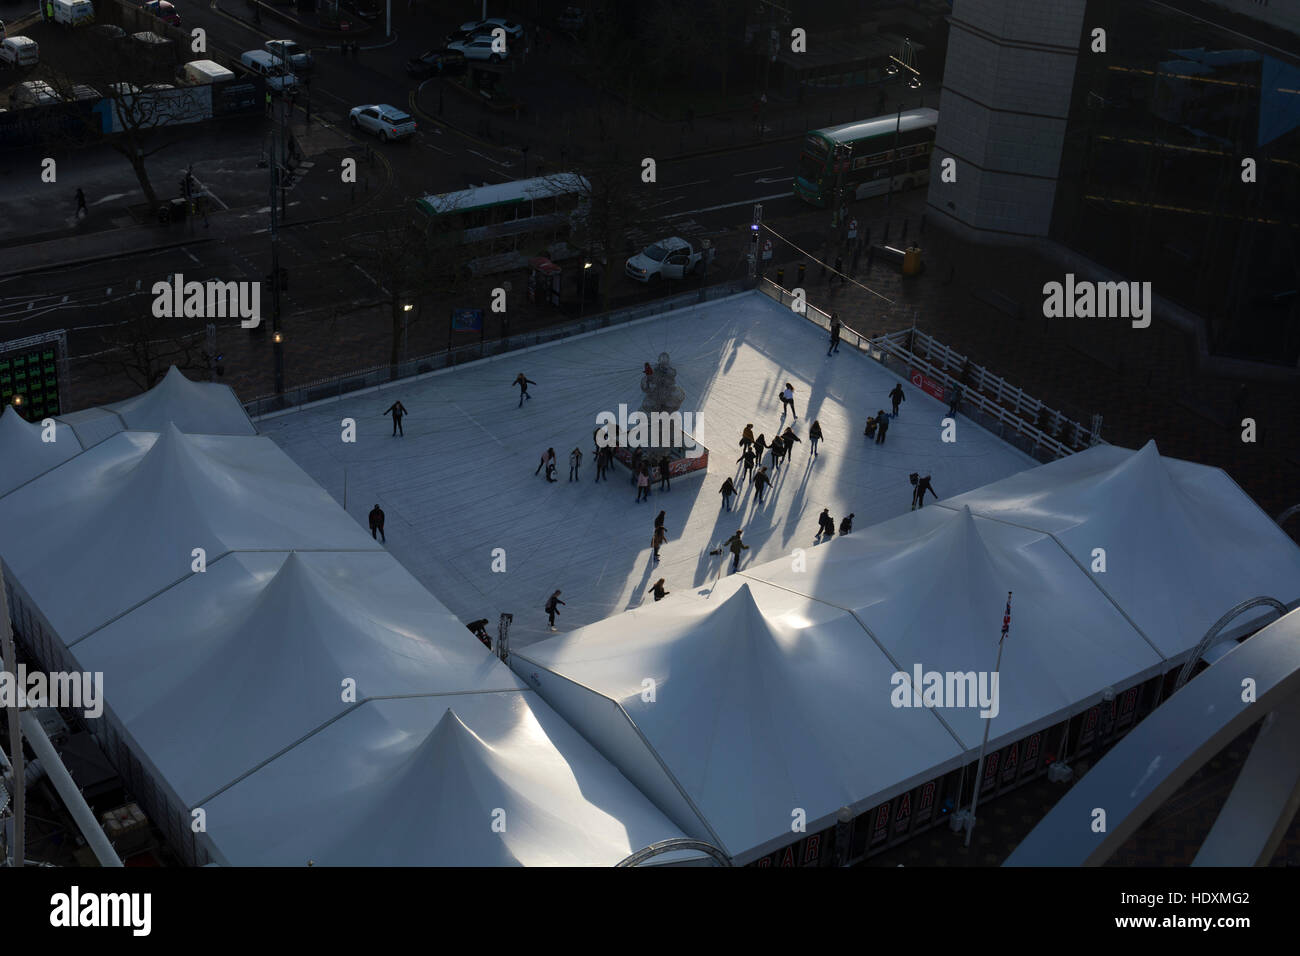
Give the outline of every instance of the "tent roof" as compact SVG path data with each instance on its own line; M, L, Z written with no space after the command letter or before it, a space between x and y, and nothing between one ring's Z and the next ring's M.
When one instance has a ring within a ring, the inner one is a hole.
M0 497L81 452L81 447L74 434L66 427L55 425L53 442L42 441L42 427L37 423L28 422L11 406L6 406L0 416Z
M533 692L518 692L379 700L364 704L208 802L209 835L229 863L236 865L338 865L532 866L613 865L645 845L684 835ZM505 829L494 830L494 813Z
M147 392L107 406L121 417L128 429L160 431L170 422L184 433L256 436L256 430L231 388L225 384L192 382L175 366L171 366L162 380Z
M56 416L58 422L71 428L82 448L88 449L123 430L125 425L121 418L109 408L93 407Z

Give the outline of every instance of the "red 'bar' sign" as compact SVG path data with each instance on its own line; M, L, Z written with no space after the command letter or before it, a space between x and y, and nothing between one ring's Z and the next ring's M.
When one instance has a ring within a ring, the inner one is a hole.
M936 381L925 376L920 370L913 368L910 373L910 380L913 385L920 388L928 394L937 399L942 400L944 396L944 389L942 385Z

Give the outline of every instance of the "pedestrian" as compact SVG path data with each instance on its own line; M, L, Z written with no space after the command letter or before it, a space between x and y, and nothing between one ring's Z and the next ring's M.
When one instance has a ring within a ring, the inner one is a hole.
M660 525L655 528L652 536L653 558L655 563L659 563L659 551L662 544L666 543L666 530Z
M373 539L377 538L382 539L386 544L386 537L384 533L384 523L385 517L384 513L377 503L369 514L369 524Z
M817 445L822 440L823 434L818 420L814 420L810 428L810 442L811 452L813 457L817 457Z
M743 453L741 457L737 459L737 463L743 462L743 472L741 480L746 476L752 477L755 461L755 454L753 448L747 448Z
M931 476L927 475L914 482L916 486L914 491L913 510L921 508L924 503L925 494L928 492L933 495L937 500L937 494L931 486ZM914 472L912 478L916 477Z
M558 588L553 593L546 602L544 609L548 616L549 630L556 631L555 618L558 613L558 606L566 603L559 599L561 592Z
M783 454L792 458L793 446L794 443L801 443L801 439L793 432L792 427L788 426L782 434L781 437L783 445Z
M892 416L896 418L898 414L900 403L905 400L905 393L901 387L901 383L896 383L895 387L889 392L888 396L892 402Z
M844 536L850 533L852 529L852 520L855 514L851 513L841 521L839 529L839 535Z
M670 593L665 588L665 579L660 577L652 586L648 593L652 593L654 597L654 601L657 602Z
M877 418L877 427L876 444L882 444L885 442L885 437L890 424L889 418L883 409L878 411Z
M743 449L747 449L753 445L755 440L754 436L752 423L745 425L739 445Z
M579 480L578 473L582 458L582 452L576 446L570 454L570 471L569 480L570 482Z
M85 196L82 188L77 188L75 197L77 206L75 215L79 217L83 215L88 215L88 210Z
M660 479L660 491L671 490L670 482L671 470L670 456L664 455L660 461L658 467Z
M266 115L270 116L272 112L272 92L268 89L265 93L265 111Z
M527 379L523 372L519 374L512 384L517 385L521 388L519 407L521 407L525 399L531 400L531 395L528 394L527 386L530 384L538 384L531 380Z
M732 496L736 494L736 489L730 477L727 477L721 487L720 492L723 498L725 511L731 511L731 502Z
M404 432L402 424L402 417L408 412L399 400L393 403L383 414L388 414L392 416L393 422L393 429L392 436L395 437L401 434L404 438Z
M782 417L784 418L787 407L794 420L798 418L794 405L794 390L792 384L787 381L785 388L780 397L783 405L783 412Z
M838 313L833 313L830 328L830 346L827 354L828 356L837 351L839 346L841 334L841 323L838 317Z
M737 571L742 550L748 550L749 546L743 543L742 538L742 530L738 530L735 534L724 543L731 553L733 557L733 563L732 572Z
M486 630L488 619L479 619L466 625L472 634L490 650L491 648L491 640Z
M538 468L535 471L535 476L545 469L549 470L550 464L554 461L555 455L553 448L549 448L542 453Z
M649 495L649 479L648 472L643 464L636 474L635 479L638 490L636 502L639 502L644 499L648 501Z
M784 443L779 434L772 442L769 450L770 454L773 474L779 470L781 460L784 455L785 451Z
M754 445L754 449L757 461L760 465L762 457L767 447L766 439L764 434L761 433L755 440Z
M951 390L950 401L950 405L947 413L950 418L955 416L962 397L962 388L960 384L955 384Z
M761 505L763 502L763 494L765 489L771 485L771 480L768 475L765 467L760 467L754 477L753 485L755 489L757 503Z
M641 467L644 453L641 448L636 448L633 452L631 460L632 479L632 483L636 484L641 471Z

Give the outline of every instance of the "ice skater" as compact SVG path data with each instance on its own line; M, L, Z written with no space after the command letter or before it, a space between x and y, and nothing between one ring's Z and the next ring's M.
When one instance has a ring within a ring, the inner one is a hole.
M783 457L785 453L785 446L780 434L773 439L769 450L773 474L778 471Z
M840 342L841 332L841 323L838 317L838 313L833 313L830 326L830 346L827 353L828 356L833 353L837 353Z
M612 450L608 445L599 449L596 455L595 461L596 465L596 476L595 481L598 482L604 477L608 481L607 470L610 460L612 457Z
M931 476L927 475L916 480L918 476L914 473L910 476L914 481L915 486L912 507L912 511L923 507L925 495L928 492L934 496L937 501L937 494L931 486Z
M755 461L755 454L753 448L746 448L741 457L736 460L738 464L743 462L743 470L741 478L742 482L745 476L752 478Z
M886 434L890 424L890 420L883 409L878 411L877 420L876 437L875 442L882 445L885 441Z
M793 432L792 427L787 427L781 435L783 446L783 454L792 458L793 446L794 443L802 443L800 438Z
M662 509L656 517L654 521L654 528L657 530L664 527L666 512Z
M763 501L764 490L771 485L771 480L768 475L765 467L760 466L753 479L753 486L756 492L757 503L761 505Z
M383 414L388 414L392 416L393 422L393 430L392 435L395 437L401 434L404 438L404 433L402 425L402 418L408 412L399 400L393 403Z
M546 602L544 609L548 616L549 629L556 632L555 622L555 618L559 613L558 606L566 603L559 599L561 592L558 588L553 593Z
M848 535L852 530L852 521L854 517L853 512L840 521L839 534L842 536Z
M666 529L661 525L657 525L652 536L653 559L656 564L660 561L659 551L662 544L666 543Z
M745 425L739 445L742 449L742 451L748 449L754 445L755 439L752 423Z
M380 506L376 503L369 515L369 525L372 535L372 539L379 538L386 544L386 536L384 532L384 526L385 516Z
M519 406L520 408L526 399L531 400L531 396L528 392L528 385L538 383L526 378L525 373L519 373L512 385L518 385L521 390L520 395Z
M784 419L787 408L793 419L797 419L797 414L794 404L794 392L793 385L787 381L784 390L780 393L780 397L783 407L782 417Z
M643 499L648 500L650 494L649 483L649 476L646 468L643 464L637 472L635 478L636 484L638 489L636 501L638 503Z
M833 518L829 514L829 508L824 508L818 518L819 530L814 539L815 542L819 539L832 537L835 532L835 523Z
M579 480L578 474L583 455L579 448L575 447L570 454L570 466L569 481L571 482Z
M818 443L823 439L823 434L818 420L814 420L810 428L810 441L811 453L814 458L818 455L817 449Z
M878 423L875 416L872 416L867 419L864 429L864 435L870 439L875 439Z
M736 489L730 477L725 480L720 490L724 503L724 509L731 512L731 499L736 493Z
M557 466L554 453L553 452L548 456L545 474L545 478L548 483L556 483L558 479L556 477Z
M761 465L762 458L768 446L764 434L760 433L754 443L754 448L757 462Z
M905 395L900 383L896 383L895 388L888 393L888 397L892 400L892 417L896 418L899 412L900 403L905 400Z
M647 593L652 593L656 603L671 592L665 590L665 579L660 577L652 586Z
M743 543L742 538L742 530L738 530L735 534L724 542L724 546L729 549L733 559L732 572L737 571L742 550L748 550L749 546Z
M955 416L962 397L962 388L960 384L955 384L952 389L950 397L950 405L947 413L950 418Z
M660 479L659 491L671 490L670 480L671 474L671 466L669 456L665 455L660 461L658 467Z
M549 448L542 454L538 467L535 471L535 477L545 469L549 472L553 466L555 458L555 453L553 448Z

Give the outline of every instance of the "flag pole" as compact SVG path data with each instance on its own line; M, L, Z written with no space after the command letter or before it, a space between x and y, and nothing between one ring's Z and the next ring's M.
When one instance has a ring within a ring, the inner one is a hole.
M979 798L984 765L985 753L992 717L985 717L985 725L980 754L977 766L977 771L971 809L966 824L965 847L969 847L973 830L976 820L975 816ZM1009 630L1011 596L1012 592L1008 591L1006 609L1004 615L1002 629L998 644L998 653L994 671L996 675L1000 670L1000 663L1004 642Z

